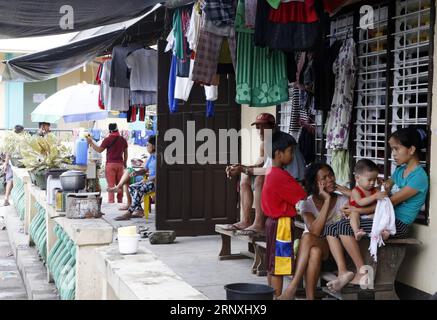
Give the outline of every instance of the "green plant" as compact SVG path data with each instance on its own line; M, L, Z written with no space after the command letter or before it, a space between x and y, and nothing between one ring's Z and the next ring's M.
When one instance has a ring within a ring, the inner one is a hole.
M2 135L0 145L0 152L7 154L9 154L11 158L20 158L21 156L21 150L23 146L25 141L30 138L30 137L29 133L25 132L18 134L13 131L7 131Z
M25 166L27 168L31 170L38 171L55 168L59 168L64 164L71 164L70 154L71 156L71 150L67 147L53 134L49 134L43 137L38 135L29 136L25 141L21 150L22 162Z

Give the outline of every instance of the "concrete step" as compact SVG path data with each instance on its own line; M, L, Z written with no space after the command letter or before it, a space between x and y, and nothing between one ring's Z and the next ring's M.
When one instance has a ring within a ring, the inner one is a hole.
M29 236L24 234L24 228L23 223L19 218L12 204L7 210L3 212L8 233L9 240L17 265L19 271L23 280L27 294L27 298L30 300L59 300L59 296L54 283L48 283L47 269L40 257L35 247L29 247Z

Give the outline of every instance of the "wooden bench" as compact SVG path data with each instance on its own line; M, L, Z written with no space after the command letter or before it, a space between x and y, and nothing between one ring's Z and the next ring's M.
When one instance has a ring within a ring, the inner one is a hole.
M368 250L370 243L370 239L364 239L359 242L361 253L364 259L365 264L372 267L374 271L374 278L373 289L369 288L361 288L360 286L350 285L345 286L340 293L331 293L327 287L322 285L320 289L326 294L340 300L372 299L381 300L398 300L394 285L399 269L404 259L407 247L421 245L422 243L416 239L408 238L406 239L389 239L385 242L385 246L378 248L378 262L375 263ZM265 269L265 256L266 242L258 240L254 242L255 252L254 270ZM320 283L325 284L330 281L336 279L336 275L332 272L322 270ZM304 231L304 223L300 221L295 221L296 233L299 234L298 229ZM348 261L350 270L354 270L352 261ZM298 234L295 238L301 238Z
M260 276L264 276L267 274L266 271L264 260L261 256L257 251L255 244L258 240L259 241L265 242L265 236L257 234L253 236L245 235L239 235L238 232L239 231L227 230L228 224L216 224L215 227L215 231L221 235L222 241L222 245L221 250L219 254L219 260L229 260L249 258L254 260L251 270L251 272ZM248 251L244 251L239 253L231 253L231 238L238 239L244 241L248 243Z
M357 285L348 285L343 288L341 292L335 293L330 292L328 288L322 286L322 290L329 295L341 300L371 299L380 300L397 300L399 299L395 291L395 281L400 267L404 259L406 253L407 247L421 245L423 242L410 238L404 239L389 239L385 242L385 246L378 248L378 252L377 263L371 258L368 248L370 244L370 239L362 239L359 243L361 253L364 259L365 265L372 267L374 278L373 288L362 288ZM322 270L321 279L325 282L332 280L335 274L328 272ZM349 260L350 270L354 269L353 264Z

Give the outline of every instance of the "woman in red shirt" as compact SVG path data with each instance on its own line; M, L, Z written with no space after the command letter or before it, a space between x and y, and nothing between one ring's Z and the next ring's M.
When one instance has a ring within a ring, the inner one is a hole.
M87 137L88 142L93 149L100 153L107 149L107 151L105 171L108 187L115 187L120 181L127 166L128 152L128 146L127 141L118 133L117 123L111 123L108 128L110 133L102 142L100 146L96 145L91 137ZM120 190L117 194L117 199L118 203L123 203L123 190ZM114 192L108 192L108 203L114 203Z

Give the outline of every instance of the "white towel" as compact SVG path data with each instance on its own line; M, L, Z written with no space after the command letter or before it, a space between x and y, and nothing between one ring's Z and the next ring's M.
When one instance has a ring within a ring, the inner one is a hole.
M377 259L377 248L385 245L382 238L382 231L387 230L392 235L396 234L396 229L394 209L392 204L389 198L385 196L385 198L379 201L378 199L372 226L371 239L369 249L371 255L376 263ZM384 189L382 186L382 192Z

